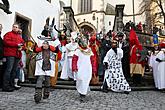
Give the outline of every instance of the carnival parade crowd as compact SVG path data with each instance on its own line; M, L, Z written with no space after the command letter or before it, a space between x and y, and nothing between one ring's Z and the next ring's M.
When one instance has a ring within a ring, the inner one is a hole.
M144 75L145 69L145 64L149 65L152 69L156 89L165 90L165 41L155 45L152 51L147 50L147 54L139 40L133 27L130 28L128 36L122 31L114 32L110 31L106 34L102 36L93 32L71 32L69 36L66 33L67 29L64 25L64 30L58 30L54 24L53 19L51 26L47 21L41 34L41 36L38 36L36 41L30 36L26 42L23 38L22 32L18 23L14 23L12 26L12 31L8 32L3 36L0 37L0 72L1 70L0 79L1 83L2 91L7 92L11 92L20 88L17 81L23 82L27 79L36 79L36 84L34 96L34 99L36 103L40 102L42 98L45 99L49 98L50 92L50 87L56 85L58 75L62 80L72 80L76 82L76 88L80 96L80 101L84 101L87 94L90 90L89 84L98 85L100 81L104 82L100 89L104 92L108 92L110 90L116 92L121 92L127 94L132 90L129 84L129 82L131 79L136 87L143 81L141 80ZM54 29L58 32L58 36L54 36ZM2 26L0 23L0 35L2 31ZM148 57L148 61L146 60Z

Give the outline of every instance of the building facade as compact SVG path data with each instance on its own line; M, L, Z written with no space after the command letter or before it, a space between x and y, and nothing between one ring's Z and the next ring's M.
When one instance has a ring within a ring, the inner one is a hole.
M10 11L12 11L12 14L7 14L2 10L0 10L0 24L4 25L3 26L2 37L6 32L11 31L12 25L15 21L16 22L20 23L21 27L22 31L23 29L23 34L27 35L25 36L30 36L30 35L36 40L37 40L37 36L41 35L41 31L42 31L46 22L46 18L50 17L50 20L51 22L54 17L55 19L55 24L58 28L59 26L59 21L60 5L59 0L9 0L10 6Z
M132 0L115 0L117 1L111 0L60 0L71 6L74 12L74 16L80 29L80 30L92 32L97 32L97 33L101 32L103 33L107 33L108 31L113 29L115 14L115 6L118 4L125 4L123 22L125 23L129 21L129 20L133 21L133 7ZM145 17L143 15L139 14L139 10L136 8L139 7L140 2L135 0L134 1L134 11L136 23L143 22L145 21Z

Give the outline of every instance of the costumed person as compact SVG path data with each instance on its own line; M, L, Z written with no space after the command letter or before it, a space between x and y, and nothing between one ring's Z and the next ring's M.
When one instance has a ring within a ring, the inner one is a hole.
M35 74L35 61L36 53L32 50L34 50L35 43L31 40L28 40L26 44L27 46L27 51L26 49L27 56L26 63L27 73L27 77L28 79L31 83L35 81L34 72Z
M77 42L76 41L77 36L78 38L78 33L76 32L72 32L71 35L71 42L68 44L66 44L66 54L63 67L62 66L62 70L60 78L63 79L71 79L69 78L74 79L74 75L72 71L72 58L74 54L74 53L79 46Z
M58 33L58 38L60 42L61 45L60 46L61 55L60 53L59 56L58 55L60 61L59 64L58 68L59 70L58 69L59 72L63 70L62 69L64 62L66 54L66 48L67 40L66 33L67 29L65 25L64 26L63 24L64 28L63 30L58 30L55 25L54 29L55 27L55 29Z
M117 48L118 42L114 37L112 41L112 47L107 53L105 57L103 62L105 66L105 71L104 80L102 88L103 93L104 92L108 92L108 88L110 88L112 91L117 92L124 92L126 94L130 94L128 93L132 90L131 89L129 85L124 76L122 68L122 63L121 61L123 57L123 50L119 48Z
M140 53L143 49L141 44L140 43L136 34L133 28L131 28L130 33L129 37L130 36L129 40L130 44L130 73L132 78L133 76L133 82L135 86L140 86L142 82L142 78L144 75L144 61L140 61L140 60L142 57L141 53Z
M118 39L118 47L122 49L123 51L122 65L123 73L126 79L129 80L130 80L131 76L130 75L130 65L128 64L130 64L129 60L130 62L129 55L129 39L126 39L126 35L122 32L119 31L116 36Z
M16 72L18 64L19 61L22 55L21 51L23 50L25 46L24 45L24 40L23 40L18 32L19 31L19 27L20 27L18 23L14 23L12 27L12 31L5 34L3 38L4 50L4 55L6 58L6 67L3 78L3 88L2 90L7 92L11 92L15 90L14 85L14 80L16 76Z
M73 56L72 61L72 71L75 75L75 77L74 77L76 81L76 88L78 92L80 95L80 101L85 101L85 96L86 96L88 91L90 90L89 86L92 76L92 72L96 72L96 68L94 68L95 66L94 67L91 60L91 56L93 56L93 54L91 50L88 46L88 41L86 37L85 36L81 36L81 37L78 42L80 47L77 49L76 50Z
M105 74L104 69L103 63L104 57L105 57L107 52L109 51L111 47L111 43L110 38L108 35L104 35L102 39L101 40L100 49L99 47L100 58L98 59L100 59L99 63L98 74L100 78L101 76L102 82L104 79L104 72Z
M158 67L158 63L160 63L156 61L156 56L159 52L159 48L158 45L154 45L154 49L151 53L151 55L149 59L149 66L152 68L154 81L156 89L157 87L158 89L158 80L159 82L157 71Z
M38 42L38 46L42 46L43 41L45 40L49 42L49 44L57 48L55 49L58 50L57 53L54 53L56 57L54 68L55 68L54 74L53 78L51 75L50 81L51 80L50 82L52 87L54 87L56 85L58 72L58 66L59 58L59 54L61 54L61 52L59 50L60 46L60 42L56 35L55 36L54 28L55 18L52 19L52 23L50 25L49 21L50 19L49 16L46 20L46 25L45 23L44 29L41 33L42 36L39 36L38 39L39 39Z
M99 48L96 43L96 35L95 35L91 36L91 38L89 40L89 46L91 49L94 55L90 57L92 58L91 59L93 63L92 64L97 67L95 67L96 69L96 74L94 70L94 72L92 72L92 75L91 84L98 84L99 82L98 69L98 64L99 60L98 62L99 56Z
M60 51L56 54L56 62L55 69L56 67L55 73L55 77L51 77L51 86L54 87L55 87L56 83L57 83L57 79L59 75L59 74L62 70L62 68L64 64L66 53L66 47L65 47L67 43L67 39L66 34L67 29L65 25L64 24L64 29L62 30L58 30L55 25L54 28L58 33L58 39L57 37L59 44L58 46Z
M37 52L38 53L36 57L36 62L35 75L37 78L36 86L35 91L34 99L36 103L39 103L41 101L42 95L43 94L43 99L47 99L49 97L50 91L49 92L50 84L50 76L54 77L55 65L55 58L56 58L54 53L52 53L57 51L55 47L50 45L49 45L48 41L45 41L43 42L41 47L35 46L35 52ZM43 87L42 85L44 81L44 88ZM44 89L43 93L42 94L42 89Z
M156 61L158 62L156 74L157 74L157 88L160 90L165 90L165 41L163 42L161 42L159 46L160 46L161 50L159 52L156 56Z

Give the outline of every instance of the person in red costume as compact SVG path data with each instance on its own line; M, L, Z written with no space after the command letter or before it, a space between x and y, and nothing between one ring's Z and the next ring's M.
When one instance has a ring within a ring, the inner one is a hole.
M76 88L80 95L80 101L85 101L85 96L86 96L89 89L89 85L92 77L92 72L95 73L96 73L96 67L94 66L92 61L91 58L93 56L93 52L91 50L88 46L88 42L86 37L85 36L81 36L81 38L79 38L78 45L79 43L79 47L75 52L72 58L72 71L75 75L74 79L76 80Z
M130 35L129 43L130 41L130 73L133 78L133 82L136 86L140 84L141 84L142 75L143 77L144 75L144 61L140 61L141 57L140 51L144 50L143 49L142 45L141 45L135 32L133 28L131 28L130 33L129 37Z
M96 43L96 35L95 35L91 36L91 38L89 40L89 46L91 49L94 55L94 56L91 57L91 59L96 69L96 72L92 72L92 77L91 84L98 84L99 83L98 70L98 64L99 50L97 49L99 49Z
M15 23L12 26L12 31L9 32L5 34L3 38L4 48L4 55L6 58L6 69L4 73L3 80L3 88L2 90L4 91L11 92L15 90L14 85L14 79L16 76L16 71L18 63L22 55L21 50L24 49L25 49L24 46L24 40L23 40L18 32L19 30L19 24Z

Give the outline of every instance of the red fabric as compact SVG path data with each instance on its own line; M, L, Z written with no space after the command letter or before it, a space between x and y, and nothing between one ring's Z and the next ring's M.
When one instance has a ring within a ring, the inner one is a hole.
M57 55L57 59L58 61L62 59L62 55L61 51L58 51Z
M133 28L130 30L130 40L129 38L130 42L130 63L137 64L142 64L143 66L144 62L142 61L143 62L138 62L141 57L139 52L138 54L137 52L143 50L142 46L139 41L137 36Z
M140 43L136 34L133 28L132 27L129 34L129 38L130 46L131 48L134 44L139 45Z
M141 21L138 25L138 29L142 31L142 24Z
M60 41L61 45L61 46L65 46L67 44L67 40L62 40Z
M78 70L77 64L78 60L78 56L74 55L73 54L72 61L72 72L77 72Z
M90 42L94 43L96 40L96 35L95 35L91 36L91 38L89 39L89 43Z
M34 50L34 52L38 53L42 51L42 46L38 47L39 46L35 45Z
M134 64L142 64L143 67L145 62L143 61L139 62L139 61L141 57L139 53L137 53L137 51L141 51L143 49L141 44L137 46L138 45L136 45L131 48L132 52L132 54L130 50L130 65L131 63Z
M163 42L162 42L159 44L160 48L165 48L165 41Z
M41 45L41 47L35 46L35 52L37 53L42 51L43 49ZM54 46L50 45L49 46L50 51L54 52L56 49Z
M91 59L92 69L92 74L95 74L95 76L98 76L98 71L97 73L98 67L98 62L95 60L97 60L95 56L91 56L90 59Z
M19 58L21 58L22 54L21 51L18 51L18 44L24 44L24 40L21 38L20 34L16 33L12 31L7 33L6 33L3 38L4 48L4 56L11 56Z
M101 45L101 41L100 41L96 39L96 44L99 48Z
M91 57L92 70L92 74L96 74L94 75L98 76L98 70L97 72L98 68L98 57L97 46L95 45L90 45L90 47L94 55L92 56Z
M53 53L56 49L54 46L50 45L49 44L49 48Z

